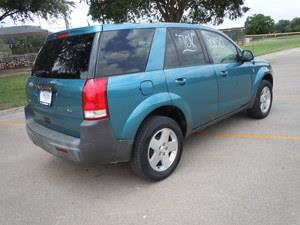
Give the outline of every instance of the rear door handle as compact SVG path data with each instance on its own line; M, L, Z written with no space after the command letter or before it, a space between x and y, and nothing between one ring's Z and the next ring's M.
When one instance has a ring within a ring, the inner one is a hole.
M182 85L182 86L186 84L186 79L184 78L178 78L174 80L176 81L175 82L180 85Z
M220 76L225 78L226 77L228 76L228 71L221 71L219 74Z

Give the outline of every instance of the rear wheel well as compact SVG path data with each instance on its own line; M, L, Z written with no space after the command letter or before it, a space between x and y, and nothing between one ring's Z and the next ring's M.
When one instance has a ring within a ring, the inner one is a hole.
M273 78L271 74L268 74L264 76L262 80L266 80L270 82L272 85L273 87Z
M150 113L145 119L149 118L149 117L157 115L161 116L165 116L171 118L177 122L181 129L183 134L183 136L185 136L187 131L187 123L184 115L182 111L176 107L172 106L164 106L159 108L158 108Z

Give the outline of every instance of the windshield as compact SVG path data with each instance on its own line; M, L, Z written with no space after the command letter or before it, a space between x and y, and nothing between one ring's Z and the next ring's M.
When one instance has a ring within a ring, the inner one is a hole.
M91 34L87 34L78 36L72 36L62 39L57 39L48 41L43 47L40 52L36 60L32 73L34 76L52 78L79 79L86 76L88 72L89 61L94 37L95 33Z

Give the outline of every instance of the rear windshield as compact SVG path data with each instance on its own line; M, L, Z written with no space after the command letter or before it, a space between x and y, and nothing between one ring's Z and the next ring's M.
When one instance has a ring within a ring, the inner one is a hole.
M147 65L148 58L154 33L154 29L125 29L127 30L106 31L101 34L100 43L100 49L98 55L97 65L96 72L96 76L104 76L124 74L142 72L144 72Z
M71 36L66 38L60 39L56 39L48 41L43 47L40 52L36 60L33 70L33 76L52 78L79 79L87 76L89 64L90 55L95 33L91 34L87 34L78 36Z

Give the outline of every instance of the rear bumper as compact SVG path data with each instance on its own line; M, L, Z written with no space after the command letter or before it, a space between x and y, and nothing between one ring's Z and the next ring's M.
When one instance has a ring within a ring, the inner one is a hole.
M50 153L56 156L68 159L73 161L89 163L90 162L104 162L102 163L116 162L129 161L131 156L132 146L133 141L123 140L118 140L114 138L109 119L98 121L83 121L80 127L80 138L78 138L61 133L41 125L32 118L30 110L25 107L26 123L26 128L28 135L33 142L35 144Z

